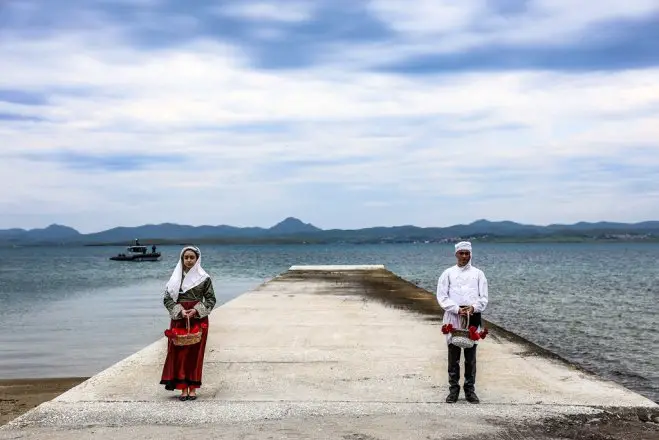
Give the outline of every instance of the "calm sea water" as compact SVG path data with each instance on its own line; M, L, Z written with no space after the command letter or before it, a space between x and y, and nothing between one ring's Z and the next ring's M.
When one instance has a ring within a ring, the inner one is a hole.
M655 330L659 313L659 244L475 244L474 264L485 271L490 287L490 304L486 313L487 318L569 359L659 402L659 335ZM124 249L107 247L81 247L77 248L26 248L0 249L0 378L76 376L93 375L156 340L169 322L161 301L162 291L179 254L179 247L161 247L163 261L137 264L109 261L108 257ZM284 271L293 264L351 264L378 263L426 289L434 291L440 271L453 264L452 247L447 245L403 245L253 246L202 246L204 268L213 276L219 305Z

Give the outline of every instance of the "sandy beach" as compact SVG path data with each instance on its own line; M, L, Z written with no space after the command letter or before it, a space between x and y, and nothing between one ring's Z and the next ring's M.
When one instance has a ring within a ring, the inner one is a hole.
M44 378L40 379L0 379L0 426L19 416L42 403L52 399L87 379L87 378Z

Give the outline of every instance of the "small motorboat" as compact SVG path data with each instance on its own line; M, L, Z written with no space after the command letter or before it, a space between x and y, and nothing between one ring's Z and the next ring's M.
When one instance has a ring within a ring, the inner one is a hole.
M137 262L146 261L157 261L161 258L161 253L155 251L155 246L152 247L152 251L148 252L148 247L141 245L134 245L126 248L127 253L121 253L117 255L109 258L110 260L117 261L133 261Z

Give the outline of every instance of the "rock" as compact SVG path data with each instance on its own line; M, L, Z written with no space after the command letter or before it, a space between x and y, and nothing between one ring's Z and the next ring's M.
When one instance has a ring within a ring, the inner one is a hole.
M638 416L639 420L643 422L649 422L651 421L650 416L650 414L646 412L643 412L639 411Z
M599 418L594 418L589 420L588 419L587 424L592 424L601 423L601 419Z

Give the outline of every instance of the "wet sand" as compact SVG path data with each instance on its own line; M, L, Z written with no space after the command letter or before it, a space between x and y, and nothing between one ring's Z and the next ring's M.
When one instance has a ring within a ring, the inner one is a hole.
M46 379L0 379L0 426L21 415L44 402L48 401L86 380L88 378L50 378Z

